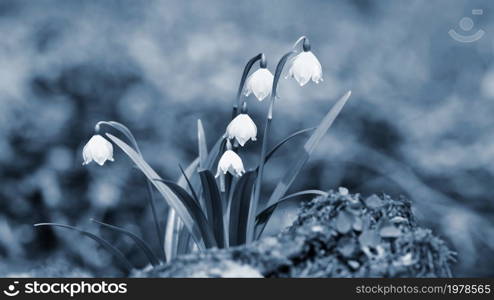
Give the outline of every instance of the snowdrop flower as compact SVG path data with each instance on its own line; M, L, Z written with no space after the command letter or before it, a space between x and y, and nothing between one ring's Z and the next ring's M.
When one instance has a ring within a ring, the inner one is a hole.
M217 173L215 177L219 177L220 175L224 175L228 172L234 176L238 176L239 177L243 175L245 171L241 158L235 152L231 150L226 150L220 159L218 165Z
M113 148L112 144L103 137L98 134L92 137L83 148L83 158L84 160L83 165L87 165L93 160L102 167L107 160L114 161L113 156Z
M248 140L256 141L257 132L257 128L255 124L249 116L249 114L241 113L231 121L226 130L226 137L229 139L236 139L239 144L243 147Z
M266 67L262 67L256 71L248 77L246 85L245 96L249 96L252 92L258 100L261 101L271 94L274 76Z
M323 81L322 74L322 68L320 63L316 56L311 52L311 48L308 39L303 36L295 45L300 41L303 40L303 51L296 56L292 59L292 63L288 73L288 77L294 77L297 82L302 86L308 83L311 79L316 83Z

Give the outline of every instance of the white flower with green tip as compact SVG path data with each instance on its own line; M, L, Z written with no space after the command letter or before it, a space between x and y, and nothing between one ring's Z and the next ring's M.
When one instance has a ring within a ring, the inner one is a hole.
M114 161L113 156L113 148L112 144L103 137L98 134L92 137L83 148L83 158L84 160L83 165L87 165L93 160L102 167L107 160Z
M248 77L246 84L245 95L249 96L252 92L258 100L261 101L271 94L274 76L267 68L260 68Z
M243 147L248 140L256 141L257 132L257 128L255 124L249 116L249 115L241 113L233 119L227 127L226 132L226 137L229 139L236 139L239 144Z
M218 165L217 173L215 177L218 177L222 175L229 173L234 176L241 177L245 172L242 160L238 154L231 150L226 150L220 159Z
M293 77L302 87L306 84L311 80L316 83L323 81L322 74L322 68L320 63L316 56L310 51L303 51L293 58L287 77Z

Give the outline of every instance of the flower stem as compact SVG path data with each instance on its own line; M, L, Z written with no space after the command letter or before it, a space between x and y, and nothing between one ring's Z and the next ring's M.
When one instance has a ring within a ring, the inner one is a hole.
M299 43L303 41L303 47L306 48L308 46L310 49L310 46L308 38L304 35L305 36L302 36L296 41L292 47L293 50L297 50L296 49ZM305 52L305 49L304 50Z
M234 110L234 118L237 114L241 103L241 95L248 75L254 63L261 59L264 55L263 53L259 53L259 54L250 59L245 66L243 72L240 83L238 88L236 97L236 101L233 108Z
M265 162L265 158L267 150L268 139L273 116L273 109L277 94L277 86L282 72L288 58L297 52L292 50L284 55L279 61L277 65L273 81L272 91L264 131L262 142L258 173L254 189L254 196L250 204L248 217L247 242L251 242L254 238L255 232L254 233L257 210L260 203L260 199L262 180Z

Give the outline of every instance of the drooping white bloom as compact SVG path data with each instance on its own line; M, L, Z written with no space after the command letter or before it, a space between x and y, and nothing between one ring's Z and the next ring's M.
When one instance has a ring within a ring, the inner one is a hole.
M243 147L250 138L252 141L256 141L257 132L257 128L255 124L250 117L246 114L240 114L233 119L227 127L226 131L226 135L228 139L236 139L238 143Z
M246 84L245 95L248 96L252 93L254 94L256 98L260 101L264 100L267 96L271 94L274 76L267 68L260 68L248 77Z
M99 134L95 134L86 144L83 149L83 158L84 160L83 165L87 165L93 160L102 167L107 160L114 161L113 156L113 148L112 144Z
M311 79L316 83L323 81L322 74L322 68L320 63L314 54L310 51L303 51L293 58L291 66L289 70L288 76L294 77L297 82L302 86L308 83Z
M235 152L231 150L226 150L218 162L218 167L216 177L221 176L219 175L224 175L228 172L234 176L238 176L239 177L243 175L245 171L241 158Z

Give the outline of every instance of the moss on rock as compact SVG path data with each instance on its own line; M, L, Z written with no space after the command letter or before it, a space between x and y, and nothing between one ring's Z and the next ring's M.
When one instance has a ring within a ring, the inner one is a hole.
M352 277L451 277L450 265L454 255L440 238L435 237L429 229L422 228L417 225L411 210L411 203L405 199L393 199L387 196L380 197L373 195L364 199L359 194L352 195L342 188L338 193L331 192L328 197L319 197L303 204L297 219L292 225L276 236L268 237L247 245L225 249L211 249L205 252L188 254L177 258L169 264L150 270L135 272L133 276L167 277Z

